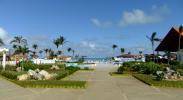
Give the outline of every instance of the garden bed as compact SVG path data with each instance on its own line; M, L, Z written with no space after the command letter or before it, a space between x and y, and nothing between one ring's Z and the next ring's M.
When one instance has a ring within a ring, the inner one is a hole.
M86 81L63 81L62 79L74 73L80 69L77 67L66 67L66 66L62 64L63 65L57 65L59 69L52 69L52 65L37 65L29 63L27 64L24 63L24 70L20 71L21 72L16 71L17 66L7 66L5 71L0 70L0 76L16 84L22 86L20 87L29 88L85 88L86 86ZM30 70L34 71L36 70L38 69L40 70L36 75L38 74L41 75L40 72L44 70L46 72L51 75L54 74L55 74L55 76L49 79L44 79L44 78L40 80L41 79L34 79L30 76L25 80L18 80L18 76L24 75L27 76L29 71Z
M139 80L143 82L144 83L145 83L151 86L164 87L170 87L179 88L183 88L183 81L166 81L168 80L157 81L154 79L152 75L138 74L133 74L133 78L134 77Z

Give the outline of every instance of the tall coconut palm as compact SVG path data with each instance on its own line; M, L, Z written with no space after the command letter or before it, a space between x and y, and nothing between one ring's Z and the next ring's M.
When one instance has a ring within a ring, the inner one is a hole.
M72 50L73 49L69 47L67 50L69 54Z
M10 43L10 44L19 45L17 46L27 45L27 40L25 39L21 36L15 36L14 38Z
M46 59L48 57L48 53L49 49L44 49Z
M40 56L42 56L43 50L40 50L39 52Z
M60 55L62 54L62 51L60 50L58 50L57 54Z
M141 51L139 51L139 53L141 56L143 52Z
M62 36L61 35L58 39L60 45L62 46L67 42L69 41L66 41L66 38Z
M38 45L37 44L33 44L32 47L34 50L32 53L33 53L33 57L35 57L37 52L35 51L38 49Z
M178 48L179 46L178 50L180 51L181 47L181 37L183 34L183 26L181 24L179 27L179 34L180 32L179 39L179 45Z
M0 38L0 46L3 46L4 44L3 40Z
M54 40L53 42L57 48L58 49L60 45L60 43L58 39Z
M120 50L121 54L124 54L125 50L126 49L122 48Z
M38 45L37 44L33 44L32 47L34 50L38 49Z
M155 41L162 41L160 39L156 37L157 33L155 32L153 32L151 36L152 37L146 36L149 40L150 40L152 48L153 54L154 55L155 54L154 51L154 45Z
M118 46L116 44L114 44L112 45L113 53L113 55L115 50Z
M73 58L75 54L75 50L72 49L72 52L73 56L72 54Z

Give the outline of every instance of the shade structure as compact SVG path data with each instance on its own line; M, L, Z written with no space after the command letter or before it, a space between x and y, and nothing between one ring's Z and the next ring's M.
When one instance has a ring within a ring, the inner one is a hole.
M181 49L183 49L183 35L179 32L178 28L176 28L172 27L171 29L167 34L159 45L156 49L155 51L164 51L177 52L179 49L179 38L181 35L180 48Z

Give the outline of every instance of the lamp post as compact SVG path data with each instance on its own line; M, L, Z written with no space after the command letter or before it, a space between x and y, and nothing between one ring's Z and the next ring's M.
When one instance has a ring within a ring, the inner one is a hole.
M0 52L4 53L3 54L3 61L2 62L3 70L5 70L6 62L6 52L10 51L9 50L5 48L1 49L0 48Z

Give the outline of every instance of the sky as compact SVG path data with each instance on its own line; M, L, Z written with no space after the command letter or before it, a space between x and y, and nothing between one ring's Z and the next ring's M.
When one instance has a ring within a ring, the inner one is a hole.
M139 51L143 51L145 53L152 53L150 41L145 36L150 36L152 32L157 32L157 37L163 38L170 29L171 27L176 26L183 24L183 5L182 7L183 1L181 0L0 0L0 38L2 38L6 44L5 47L11 48L12 47L9 43L14 36L22 36L28 40L29 47L30 46L35 43L39 45L39 49L49 48L56 49L56 47L53 43L53 39L61 35L65 37L68 42L64 46L59 48L61 50L65 50L65 55L69 55L66 50L69 47L73 48L76 52L76 54L88 56L93 57L104 57L114 55L118 55L120 51L119 48L125 48L126 52L138 53ZM119 46L113 55L112 48L113 43Z

